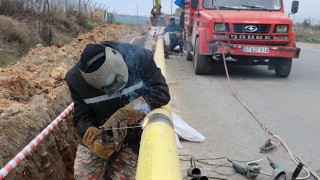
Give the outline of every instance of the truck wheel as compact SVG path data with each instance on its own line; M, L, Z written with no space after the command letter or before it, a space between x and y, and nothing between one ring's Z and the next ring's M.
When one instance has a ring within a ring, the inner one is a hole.
M288 77L290 73L292 65L292 59L290 58L280 58L282 59L277 59L275 62L275 72L277 77Z
M200 75L201 75L205 74L205 70L207 63L207 57L204 55L200 55L199 52L199 38L197 38L196 41L194 50L195 54L194 59L194 70L195 74Z
M193 55L191 54L192 48L192 44L189 42L184 43L187 45L185 45L186 47L185 51L186 49L186 60L189 61L193 61Z
M186 60L189 61L193 61L193 56L190 51L188 52L187 52L186 56Z

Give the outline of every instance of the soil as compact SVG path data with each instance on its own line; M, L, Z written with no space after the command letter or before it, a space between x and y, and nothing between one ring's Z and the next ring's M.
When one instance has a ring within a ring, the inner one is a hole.
M90 33L83 34L72 40L70 44L64 46L57 44L51 47L43 47L39 45L18 61L16 65L11 65L3 69L0 68L0 148L0 167L2 167L14 157L19 152L72 102L69 91L64 79L66 73L78 60L80 53L87 44L92 43L97 43L104 40L119 40L129 42L133 37L142 35L144 27L134 27L122 25L108 25L96 28ZM5 179L73 179L73 162L78 144L78 137L73 126L72 117L72 112L36 147L35 151L25 158Z

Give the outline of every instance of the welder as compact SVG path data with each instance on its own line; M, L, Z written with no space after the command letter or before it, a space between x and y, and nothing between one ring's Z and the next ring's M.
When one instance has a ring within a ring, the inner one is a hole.
M154 61L152 52L146 49L130 44L119 42L104 41L99 44L90 44L85 47L78 62L69 70L66 76L66 80L70 90L72 99L75 103L74 112L74 124L80 137L80 144L78 147L74 164L74 169L75 179L134 179L136 170L140 139L142 131L139 125L147 113L156 108L166 105L170 101L169 89L165 79Z
M167 33L169 33L169 37L170 43L169 52L175 52L175 48L178 46L179 46L179 50L178 53L182 53L183 55L183 39L182 35L183 29L180 25L176 23L176 21L174 17L171 17L170 20L170 24L166 26L162 34L163 35Z

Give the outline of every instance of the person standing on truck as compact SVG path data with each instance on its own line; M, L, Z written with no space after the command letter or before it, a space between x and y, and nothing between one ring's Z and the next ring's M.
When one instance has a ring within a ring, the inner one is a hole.
M76 130L80 137L80 144L78 147L74 164L74 173L75 179L134 179L137 165L137 158L139 149L139 145L142 131L141 126L141 120L152 110L165 105L170 101L169 89L165 79L160 70L156 65L154 61L152 52L143 48L130 44L118 42L105 41L99 44L89 44L83 51L79 60L68 72L66 76L66 81L69 87L74 105L74 114L73 119Z
M160 13L161 12L157 11L157 7L155 6L154 6L151 11L150 14L150 19L151 23L153 26L157 26L157 23L159 19Z
M164 32L161 34L164 35L167 33L169 33L169 38L170 42L169 53L172 52L174 52L175 47L179 46L179 53L183 54L183 39L182 35L183 29L179 24L177 24L174 17L171 17L170 19L170 23L169 25L165 27Z

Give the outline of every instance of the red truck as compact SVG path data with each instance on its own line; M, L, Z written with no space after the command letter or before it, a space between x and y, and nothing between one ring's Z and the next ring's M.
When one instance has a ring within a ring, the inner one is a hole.
M205 69L209 60L218 61L222 62L224 53L226 58L230 57L239 64L252 65L268 65L268 70L274 70L277 77L288 77L290 73L292 64L292 58L298 58L300 53L300 48L296 47L295 33L293 31L292 21L284 12L284 4L283 0L184 0L182 20L186 32L185 39L185 43L187 54L187 60L194 60L194 70L197 75L205 74ZM292 15L298 11L299 1L293 1L291 11Z

